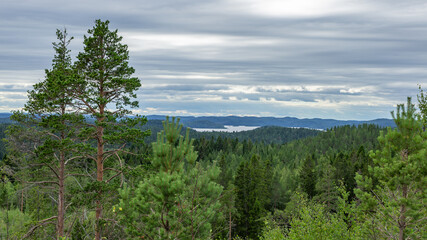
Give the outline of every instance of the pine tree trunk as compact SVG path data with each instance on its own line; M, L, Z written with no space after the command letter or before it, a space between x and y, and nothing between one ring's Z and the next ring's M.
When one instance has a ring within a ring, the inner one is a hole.
M231 210L229 210L229 240L232 240L232 219Z
M59 161L60 167L59 165L58 182L59 184L58 203L57 228L57 239L59 239L64 236L64 230L65 208L65 196L64 198L65 192L65 154L63 150L61 150L60 155ZM63 103L61 106L61 115L64 116L66 112L66 107ZM62 142L65 138L65 134L63 130L61 133L61 138ZM65 121L63 120L61 121L62 125L65 125ZM66 41L65 36L64 34L64 38L63 41ZM64 94L61 98L65 98Z
M104 126L97 126L97 157L96 161L97 167L97 182L102 184L103 180L103 165L104 143L103 137L104 133ZM96 204L96 221L95 236L95 240L101 240L101 229L100 220L102 217L102 205L101 201L102 197L102 190L101 186L98 190ZM99 105L99 114L102 117L97 117L98 124L105 121L104 113L106 105ZM100 85L99 91L100 97L104 97L105 93L103 83L103 79L101 79L99 83Z
M8 196L6 195L6 209L5 214L6 212L6 218L5 222L6 226L6 239L9 240L9 224L10 226L9 213L10 208L9 203L9 199L7 198ZM6 182L3 182L3 188L5 183Z
M64 226L65 206L65 198L64 196L65 192L65 188L64 184L65 180L65 157L63 152L61 152L60 158L59 179L59 188L58 203L58 207L57 228L57 239L60 239L60 237L64 236Z
M103 127L98 127L97 156L97 180L100 184L103 180L103 155L104 151L103 136ZM102 193L102 189L98 189L96 204L96 221L95 238L96 240L100 240L101 238L101 231L100 220L102 217L102 205L101 201ZM103 119L99 119L99 121L103 121Z
M403 240L405 239L405 235L404 233L406 226L406 205L404 204L402 204L400 208L400 214L398 223L399 229L399 240ZM408 197L408 186L407 184L403 184L402 189L402 198L406 200ZM401 151L402 162L406 162L408 158L408 151L409 150L405 149Z
M21 212L24 212L24 206L23 208L24 202L24 186L21 191L21 199L20 208Z
M406 227L406 217L405 215L406 211L406 207L405 205L401 205L400 210L400 215L398 224L399 226L399 240L404 240L405 238L404 232ZM406 199L408 194L408 187L407 185L403 185L402 190L402 197Z

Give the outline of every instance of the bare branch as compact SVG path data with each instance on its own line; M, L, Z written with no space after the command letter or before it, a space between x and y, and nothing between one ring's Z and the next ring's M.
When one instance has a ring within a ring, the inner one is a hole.
M122 171L120 171L120 172L116 174L106 181L108 183L109 182L116 177L121 174L122 174Z
M123 169L123 164L121 159L119 155L116 153L116 155L119 161L121 169ZM122 187L124 182L124 176L122 171L121 176L121 182L120 187Z
M57 172L57 170L56 172L54 168L53 170L53 167L51 165L47 164L42 164L44 165L51 169L51 171L55 174L58 179L60 178Z
M29 231L24 235L22 239L23 239L27 238L33 234L36 229L42 226L53 223L55 223L50 221L54 219L58 217L56 216L54 216L40 221L35 226L31 227Z
M79 158L85 158L82 156L76 156L71 158L70 158L65 161L65 165L70 161L72 161Z

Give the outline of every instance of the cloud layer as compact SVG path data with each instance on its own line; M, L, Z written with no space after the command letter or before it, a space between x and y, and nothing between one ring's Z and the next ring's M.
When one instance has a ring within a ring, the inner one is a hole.
M35 83L43 79L44 68L50 68L53 51L51 44L55 39L55 29L66 27L69 33L75 37L71 45L73 56L81 51L83 35L92 26L95 19L110 19L112 28L117 28L129 47L132 65L143 85L138 94L141 108L137 112L144 114L208 115L243 115L313 117L344 119L366 119L389 117L396 104L404 102L407 96L416 96L418 84L426 85L427 67L427 2L416 0L403 1L387 0L370 1L364 0L291 0L287 1L277 0L178 0L148 1L135 0L117 1L57 1L45 0L23 1L5 0L0 3L0 112L22 107L26 100L26 92Z

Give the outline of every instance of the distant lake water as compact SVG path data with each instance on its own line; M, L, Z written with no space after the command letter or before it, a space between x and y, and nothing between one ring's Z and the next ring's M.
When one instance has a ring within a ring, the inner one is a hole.
M236 132L253 130L254 129L259 128L259 126L236 126L224 125L225 128L191 128L194 130L198 132Z

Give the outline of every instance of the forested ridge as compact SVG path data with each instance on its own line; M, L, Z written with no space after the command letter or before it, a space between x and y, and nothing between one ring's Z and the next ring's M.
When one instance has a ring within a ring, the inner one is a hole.
M253 142L280 143L283 143L298 139L316 135L322 131L317 130L300 128L290 128L274 126L265 126L253 130L237 132L198 132L190 128L190 137L197 139L202 138L219 138L217 137L226 138L237 138L240 140L250 140ZM157 133L163 130L162 121L160 120L148 120L146 124L140 128L143 130L149 130L153 133L151 135L146 137L145 140L148 144L149 143L156 141ZM184 125L182 132L184 135L186 127Z
M144 116L132 116L132 109L139 109L135 91L141 86L139 79L132 76L134 69L128 65L129 53L117 31L110 30L108 21L97 20L84 39L82 52L73 60L67 47L72 39L65 30L57 30L58 42L54 43L55 56L44 80L34 85L28 94L28 102L22 110L13 112L12 123L0 123L0 137L5 139L0 145L0 239L218 239L251 239L255 240L298 239L427 239L427 140L427 98L421 88L415 105L410 98L392 113L396 128L384 128L370 124L338 126L322 131L268 126L249 131L230 133L200 133L184 127L178 118L168 117L161 121L148 121Z
M219 117L211 116L200 116L196 117L192 116L180 116L181 121L184 126L195 128L224 128L224 126L257 126L255 127L274 126L297 128L322 129L325 130L336 126L353 125L372 124L384 127L396 127L392 119L378 119L367 121L345 120L326 119L314 118L303 118L301 119L293 117L267 117L233 116L223 116ZM165 116L157 115L147 115L148 120L164 120Z

